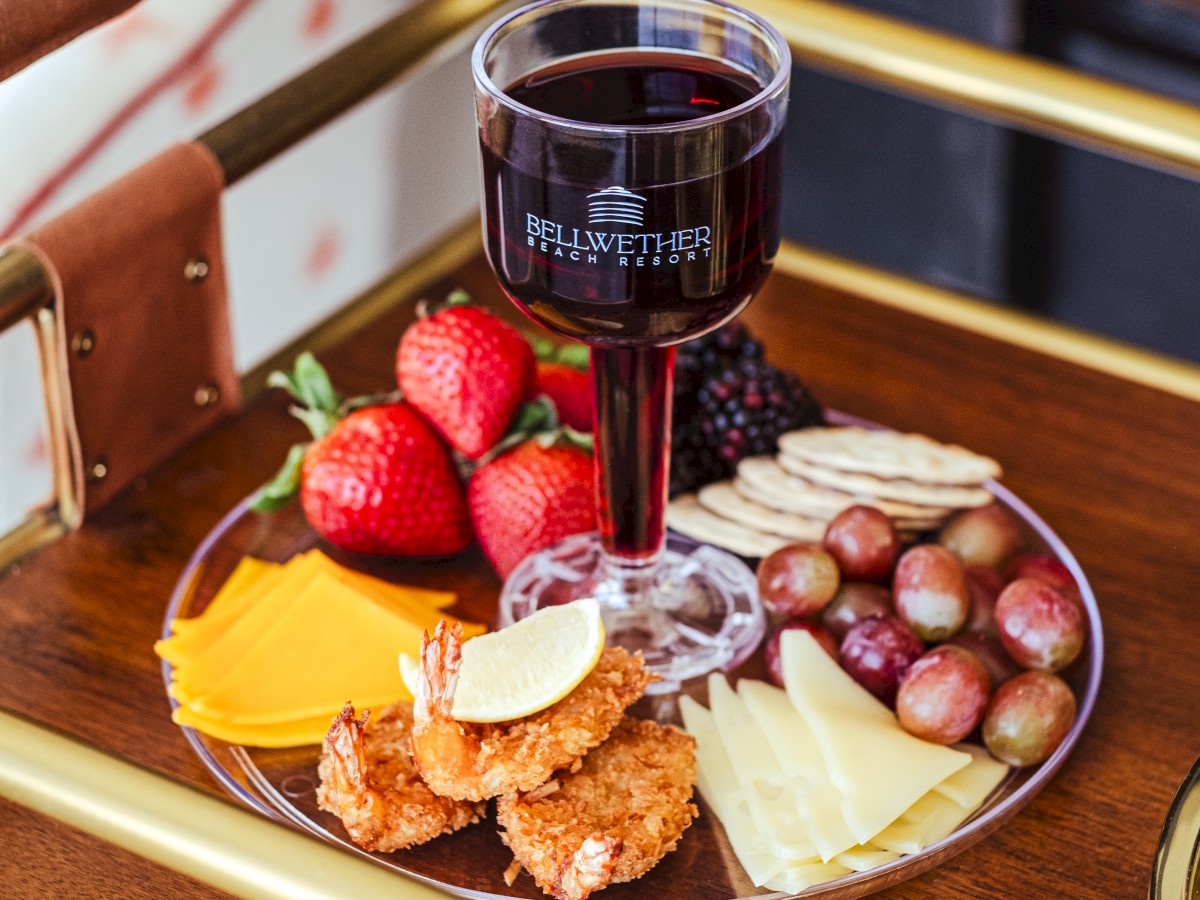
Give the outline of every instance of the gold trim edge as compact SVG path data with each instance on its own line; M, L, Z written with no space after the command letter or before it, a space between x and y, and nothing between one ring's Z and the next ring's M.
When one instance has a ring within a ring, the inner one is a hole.
M125 761L0 709L0 795L154 861L237 896L270 900L341 900L346 897L427 900L446 896L441 891L276 823L259 814L217 798L191 786Z
M779 271L819 284L1036 352L1195 401L1200 401L1200 366L1172 358L1042 318L894 274L785 240L774 263Z
M1200 759L1197 759L1179 787L1164 822L1153 861L1152 876L1148 894L1149 900L1187 900L1200 897Z

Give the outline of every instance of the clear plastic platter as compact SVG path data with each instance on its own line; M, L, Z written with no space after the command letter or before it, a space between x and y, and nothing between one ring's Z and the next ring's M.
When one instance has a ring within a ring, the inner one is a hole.
M286 821L376 863L463 897L544 897L528 875L521 875L510 888L502 876L512 857L497 835L494 818L413 849L386 854L366 853L351 842L337 818L318 809L316 802L318 746L271 751L232 745L185 727L182 733L222 787L234 797L268 817ZM1099 689L1104 655L1100 615L1091 587L1071 552L1039 516L1001 484L989 483L995 495L1023 521L1030 545L1054 553L1075 576L1089 617L1087 644L1080 659L1064 674L1075 693L1079 710L1071 731L1054 755L1038 766L1012 771L978 811L952 834L919 853L812 888L799 896L860 897L926 871L981 840L1021 810L1063 765L1086 727ZM243 555L279 562L320 543L296 503L267 516L253 513L244 501L224 517L198 548L177 583L164 617L163 636L168 636L172 619L200 614ZM785 897L755 887L743 872L718 821L697 796L702 813L685 834L679 848L639 881L609 887L600 895L608 900L653 897L657 900L724 900L762 896ZM459 567L478 589L488 574L477 556L464 561L419 562L348 556L323 545L339 561L403 583L447 587L449 567ZM654 711L670 718L675 704L659 697ZM164 662L164 678L169 682L170 666Z

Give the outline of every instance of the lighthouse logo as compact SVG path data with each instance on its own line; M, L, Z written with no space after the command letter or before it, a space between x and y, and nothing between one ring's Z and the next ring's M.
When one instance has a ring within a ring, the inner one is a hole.
M589 224L617 223L642 226L644 217L644 206L648 199L618 186L613 186L588 195L589 213Z

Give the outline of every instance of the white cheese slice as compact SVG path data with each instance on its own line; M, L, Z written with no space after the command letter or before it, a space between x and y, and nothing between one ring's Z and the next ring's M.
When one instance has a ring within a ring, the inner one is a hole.
M858 844L866 844L941 781L971 762L971 755L916 739L901 728L893 714L842 670L807 632L796 629L783 632L780 649L784 682L789 698L812 730L833 784L842 793L842 813Z
M827 882L851 873L851 868L834 863L819 863L805 864L788 867L768 881L765 886L773 890L796 894L815 885Z
M714 673L708 680L710 709L727 756L736 775L752 815L775 855L788 860L806 859L818 856L818 852L798 814L800 806L794 781L785 774L764 732L722 674Z
M916 853L954 831L968 814L955 802L933 790L915 802L909 810L875 837L873 843L882 848L902 853Z
M858 872L869 870L898 858L902 854L893 850L886 850L870 845L859 845L837 855L833 861L838 864L845 866L853 871Z
M915 853L951 834L988 798L1010 771L1007 766L992 759L985 749L972 745L960 745L972 758L969 765L950 776L919 800L896 821L873 839L873 844L903 853Z
M680 709L685 729L696 739L697 785L701 794L720 820L736 856L752 882L761 887L785 869L789 861L774 856L750 813L731 763L726 754L711 713L688 696L680 698Z
M741 679L738 685L738 692L748 710L766 737L785 774L793 778L798 805L798 816L821 859L826 862L859 843L849 828L841 811L842 795L833 785L813 733L782 690L764 682L750 679Z
M937 792L959 804L963 808L973 810L979 806L1005 778L1010 771L1007 765L994 759L984 747L972 744L959 744L954 748L971 755L972 760L970 764L950 776L934 788Z

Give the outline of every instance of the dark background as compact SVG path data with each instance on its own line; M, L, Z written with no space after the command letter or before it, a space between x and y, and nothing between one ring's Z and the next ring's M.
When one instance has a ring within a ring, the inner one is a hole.
M911 100L799 68L795 69L789 123L786 236L814 247L1191 360L1200 362L1200 183L1016 132ZM1005 49L1032 54L1086 72L1200 104L1200 3L1168 0L842 0L852 5Z

